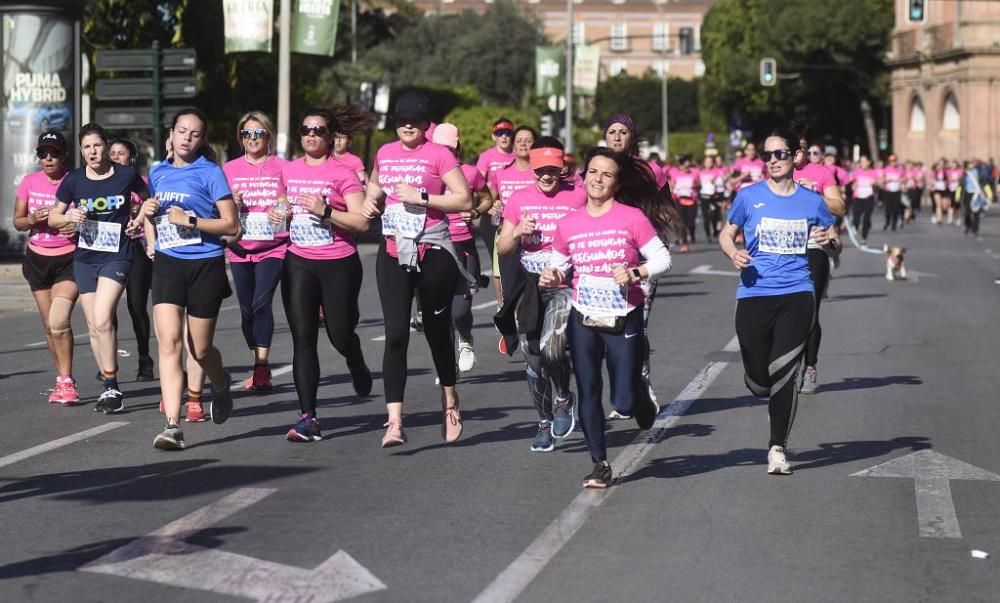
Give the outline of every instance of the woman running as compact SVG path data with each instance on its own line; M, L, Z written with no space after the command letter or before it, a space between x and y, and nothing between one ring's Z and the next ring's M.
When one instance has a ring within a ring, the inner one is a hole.
M494 142L494 146L481 153L476 163L476 168L487 183L491 180L495 172L507 167L514 162L514 124L504 116L492 123L492 138ZM493 261L495 240L499 227L501 216L499 209L495 203L489 212L482 215L479 226L482 239L486 246L492 266ZM498 305L502 302L498 283L497 283L496 294Z
M474 165L462 164L461 168L472 196L473 207L468 211L448 213L449 233L459 259L467 272L473 276L480 275L480 261L472 229L472 225L493 206L493 198L485 179ZM460 372L469 372L474 368L476 359L472 331L473 325L472 300L478 288L472 287L456 293L452 303L452 319L457 333L458 367ZM432 136L433 142L449 148L458 160L460 151L460 133L457 127L448 123L442 123L435 128Z
M718 236L721 204L723 200L724 191L723 174L723 169L716 164L717 156L705 155L702 168L698 171L699 175L698 190L701 213L706 240L711 242Z
M456 386L455 352L451 335L451 306L454 294L459 288L460 263L449 237L446 213L468 211L472 208L470 192L457 160L447 148L428 141L425 135L430 119L427 97L417 91L400 94L395 106L394 117L398 141L385 144L379 149L364 200L364 215L370 219L382 213L382 240L376 260L376 277L382 306L386 336L383 369L388 416L381 447L397 446L406 443L402 412L406 384L410 310L415 292L419 294L425 311L424 332L442 389L443 437L446 442L455 442L463 431ZM471 287L476 280L463 273Z
M949 219L948 224L962 225L962 218L957 212L962 210L962 201L958 191L961 185L965 172L957 160L952 160L945 170L947 185L948 196L950 203Z
M863 154L859 161L859 167L851 171L849 179L852 186L852 193L851 216L853 229L860 233L860 242L862 246L867 246L867 239L871 229L872 223L871 217L875 208L875 194L878 183L878 173L873 167L870 159Z
M271 119L262 112L252 111L242 115L237 124L237 136L244 150L243 155L226 163L223 167L234 201L238 209L243 234L240 242L230 245L227 254L240 308L242 333L252 356L253 373L243 384L245 389L255 391L269 391L272 387L269 356L274 328L273 297L281 277L289 236L284 227L285 207L284 203L285 189L282 179L282 170L286 162L273 154L274 128Z
M115 316L131 267L133 247L125 231L130 221L133 192L144 199L149 197L149 189L132 165L116 165L110 160L108 140L103 128L96 124L86 124L80 130L78 138L85 166L67 174L56 193L58 202L48 217L49 225L57 230L71 223L76 225L79 235L74 262L74 274L89 329L91 346L105 388L93 410L107 414L119 413L124 410L124 397L117 384L117 328Z
M680 158L681 166L672 170L669 175L672 190L683 224L683 236L680 250L683 254L689 251L689 244L696 244L695 234L698 204L695 194L695 188L700 179L700 173L694 166L690 155L685 155Z
M126 285L126 303L136 339L137 349L139 357L136 381L142 382L154 380L154 363L149 353L149 344L151 324L148 308L148 302L152 279L152 262L147 256L145 248L145 235L140 229L129 235L132 249L132 259ZM141 157L138 147L135 142L127 138L115 138L110 143L109 155L112 162L121 165L130 165L138 168ZM132 213L136 213L144 200L138 194L132 193Z
M363 184L367 184L368 176L364 164L361 158L351 152L351 148L353 137L351 134L342 132L335 132L333 142L333 157L355 172L359 179Z
M897 163L897 158L895 154L890 154L885 165L880 171L880 179L879 186L884 204L885 220L882 230L886 231L891 225L891 231L896 232L898 223L900 228L904 228L902 196L903 192L903 183L905 176L905 169Z
M28 240L22 267L22 274L28 283L39 312L56 375L56 382L48 402L69 406L79 401L76 383L72 375L74 342L71 323L71 315L78 296L78 290L73 276L76 231L74 224L67 224L60 229L49 227L48 217L57 200L56 193L67 174L68 147L65 138L57 131L46 131L39 136L36 147L36 155L42 170L24 176L16 190L13 220L15 230L28 233Z
M329 111L322 109L308 109L300 119L299 134L304 156L286 164L283 173L291 215L290 240L282 281L282 295L293 341L293 374L301 412L297 422L285 435L291 442L310 442L322 439L316 408L320 371L317 349L319 309L323 308L327 335L334 348L345 358L355 392L359 396L370 395L373 379L363 356L360 339L355 331L360 315L358 301L363 275L361 262L357 252L356 234L367 231L369 220L363 215L364 189L355 172L331 157L334 132L354 133L363 130L369 120L368 113L350 105Z
M159 351L161 392L166 416L166 427L154 440L154 447L164 450L179 450L185 447L183 432L178 426L184 382L182 363L182 337L186 335L189 353L210 380L213 394L212 419L217 424L225 423L232 412L231 377L224 367L221 353L213 344L216 325L222 300L231 295L225 268L223 236L236 236L240 231L239 214L223 171L214 161L214 155L207 141L207 118L198 108L184 108L175 115L170 133L173 156L151 169L150 178L156 197L145 202L139 216L145 226L148 253L155 254L152 292L154 319Z
M552 137L542 137L534 143L530 152L531 166L536 179L535 185L518 191L511 196L504 209L504 223L497 241L497 253L519 257L524 285L520 295L504 303L516 303L517 328L522 352L525 356L529 391L539 419L538 430L531 444L532 452L548 452L554 449L553 440L568 437L575 425L574 399L570 390L571 366L568 353L566 331L572 299L571 290L564 286L539 288L539 276L550 263L553 239L559 219L587 205L587 195L583 187L576 187L563 181L561 177L564 166L562 143Z
M666 229L669 218L663 208L655 182L641 160L607 149L596 148L589 153L584 169L587 200L584 208L569 214L556 224L549 267L538 277L541 287L556 287L571 281L573 301L567 329L572 361L579 394L578 413L594 468L583 480L584 488L606 488L612 484L612 469L607 460L605 437L605 418L602 401L602 362L607 358L612 404L622 416L635 416L640 429L650 429L660 408L649 396L641 373L645 349L643 319L644 292L640 281L654 278L670 268L672 257L657 233Z
M791 474L785 448L797 405L798 373L815 314L814 288L807 258L807 240L812 239L821 246L827 246L835 237L834 219L820 195L796 184L793 178L794 163L802 154L797 136L786 130L776 130L764 139L761 157L766 160L768 181L742 187L735 200L720 236L720 247L741 274L737 292L735 323L743 360L746 384L755 397L769 397L770 436L768 456L768 474ZM735 245L735 235L742 230L747 248L741 249Z
M948 180L946 172L946 164L943 158L934 164L932 171L932 196L934 203L934 215L931 222L940 226L944 224L944 215L947 214L949 223L953 221L953 210L948 188Z

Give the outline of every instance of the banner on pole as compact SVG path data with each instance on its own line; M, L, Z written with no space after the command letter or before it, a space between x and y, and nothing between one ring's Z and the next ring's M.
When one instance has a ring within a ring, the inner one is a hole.
M332 57L334 55L339 14L340 0L295 0L292 15L292 37L291 52Z
M556 94L564 94L564 52L562 46L536 46L536 97L546 97Z
M273 14L273 0L223 0L223 4L225 31L225 53L248 52L271 52L272 48Z
M600 60L600 49L596 46L580 45L575 47L573 77L574 93L583 96L595 96L597 90Z

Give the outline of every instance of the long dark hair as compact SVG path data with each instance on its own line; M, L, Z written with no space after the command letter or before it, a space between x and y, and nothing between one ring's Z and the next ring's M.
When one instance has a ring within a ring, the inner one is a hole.
M175 129L180 118L187 115L192 115L201 121L204 129L204 133L200 144L198 148L198 155L205 158L212 163L217 163L217 157L215 152L208 141L208 119L206 115L203 111L196 107L191 106L183 108L176 113L172 121L170 129L171 133Z
M664 187L663 191L659 190L654 176L648 167L641 159L603 147L594 147L587 153L584 165L584 175L588 171L590 162L597 157L609 158L618 166L616 200L624 204L640 209L658 233L665 233L678 219L676 212L671 206L664 202L664 192L669 196L669 187Z

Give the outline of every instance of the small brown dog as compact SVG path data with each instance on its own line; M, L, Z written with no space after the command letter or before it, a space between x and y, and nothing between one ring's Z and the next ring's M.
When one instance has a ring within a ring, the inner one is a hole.
M897 245L884 245L883 249L886 256L886 271L885 278L890 281L907 278L906 269L904 262L905 247Z

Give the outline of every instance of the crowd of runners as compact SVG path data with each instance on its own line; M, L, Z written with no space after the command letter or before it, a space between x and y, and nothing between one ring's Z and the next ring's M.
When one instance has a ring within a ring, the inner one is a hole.
M57 378L48 402L74 406L86 388L74 378L71 315L78 300L83 308L99 379L94 410L111 415L124 411L126 400L118 383L117 306L124 293L138 348L137 381L155 380L150 334L155 329L164 428L153 440L157 449L176 450L186 446L180 420L225 422L233 410L233 381L213 340L222 301L232 295L226 265L232 277L252 374L238 386L257 393L270 391L275 292L280 291L293 347L292 374L300 409L285 438L294 443L321 440L317 398L321 369L317 347L320 328L343 358L355 392L361 398L372 393L373 377L356 331L363 271L358 252L358 236L380 225L375 275L386 335L380 367L387 410L381 447L406 444L404 405L411 324L427 341L441 393L441 428L443 441L456 442L464 430L457 377L475 368L477 351L472 331L472 297L482 285L493 289L500 353L524 356L527 391L539 422L529 450L546 453L581 425L593 466L582 485L601 489L613 483L604 436L607 419L634 419L641 429L650 429L660 409L652 386L648 327L658 276L671 269L671 255L701 244L718 246L740 272L735 319L748 389L769 401L768 473L791 473L784 450L800 393L816 392L821 333L819 310L845 231L866 247L875 208L884 209L884 230L902 228L930 205L934 224L960 224L976 235L979 217L995 196L996 168L990 163L941 161L930 168L889 155L884 164L862 156L856 163L841 162L834 150L810 143L797 129L778 129L743 147L729 165L711 147L700 162L685 156L665 165L639 157L640 136L629 114L613 114L604 125L604 144L587 151L578 165L559 140L500 117L492 126L493 145L474 164L462 164L461 132L452 123L433 124L426 96L411 91L398 97L392 115L397 139L379 148L369 169L350 150L351 138L371 128L373 117L353 105L306 110L296 124L301 154L288 162L275 154L275 129L269 115L248 111L234 126L244 154L220 165L208 143L207 117L195 107L178 112L167 135L167 157L142 176L142 157L134 141L112 138L96 123L82 126L77 141L84 167L68 169L73 146L56 130L41 134L36 150L41 170L25 177L17 188L14 225L29 236L22 270L36 300ZM602 364L608 368L610 413L604 412ZM482 271L477 244L482 240L493 269ZM201 399L206 379L213 399L207 413Z

